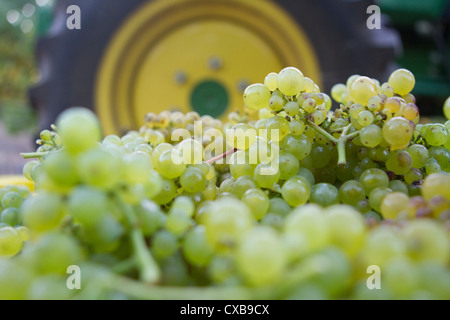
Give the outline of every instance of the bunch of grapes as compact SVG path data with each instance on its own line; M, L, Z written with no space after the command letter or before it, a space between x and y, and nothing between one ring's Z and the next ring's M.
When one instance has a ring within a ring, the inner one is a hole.
M41 299L62 298L225 299L368 299L448 299L450 295L450 189L448 137L448 124L420 125L418 111L411 93L415 78L406 70L396 70L385 85L367 77L351 76L346 85L336 85L330 94L341 106L332 111L332 99L298 69L290 67L268 75L263 84L250 85L244 92L244 103L249 109L258 110L258 120L233 112L225 122L195 113L165 112L147 115L144 126L123 136L111 135L102 138L98 120L91 111L81 108L70 109L61 114L52 130L42 132L40 150L24 157L37 158L25 164L24 175L35 183L36 192L16 205L16 215L5 214L6 224L30 231L17 248L9 246L10 231L0 231L0 286L0 299ZM73 291L66 288L67 267L79 265L83 276L81 291ZM368 266L378 266L382 274L382 290L369 290L366 284Z

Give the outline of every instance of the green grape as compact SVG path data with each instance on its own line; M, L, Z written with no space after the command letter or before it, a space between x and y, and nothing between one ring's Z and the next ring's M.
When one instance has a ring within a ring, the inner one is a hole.
M280 153L279 158L279 163L280 179L282 180L286 180L291 177L298 173L299 167L299 162L297 158L293 155L289 153Z
M32 178L32 177L31 173L33 169L39 162L36 160L31 160L33 161L29 161L24 165L23 169L23 173L24 177L30 181L34 180Z
M286 234L299 234L303 236L306 242L306 250L309 252L313 252L323 248L329 244L330 238L329 229L322 208L314 204L308 204L295 209L285 218L283 225L283 232ZM295 255L301 254L298 251Z
M1 206L3 209L10 208L20 208L24 200L23 199L19 192L13 191L9 191L2 196L1 201Z
M302 135L306 128L305 122L301 121L292 120L289 124L290 132L292 135L297 137Z
M30 284L35 277L34 270L28 265L22 262L16 260L12 260L3 261L0 265L0 300L22 300L26 299Z
M353 169L357 166L357 160L356 160L352 158L348 158L347 161L344 166L338 166L336 169L336 176L339 181L343 182L354 179L353 173ZM361 174L360 172L359 175Z
M241 198L247 190L251 189L256 188L256 185L254 180L249 176L244 176L237 178L233 185L232 189L232 193Z
M439 164L441 168L447 168L450 164L450 151L443 147L431 147L429 151L431 151L429 153L432 158L436 159Z
M345 182L340 186L339 191L339 199L340 199L342 203L347 204L354 206L355 206L359 203L358 202L364 199L365 199L365 192L363 187L360 182L359 182L355 180L350 180Z
M188 192L193 193L195 193L204 190L206 186L207 182L206 178L203 171L201 169L194 167L188 167L181 175L180 180L180 184L182 188Z
M443 108L443 112L445 116L449 121L450 119L450 97L448 98L447 98L444 104Z
M43 167L45 171L52 180L59 184L64 185L72 185L76 184L79 180L75 159L68 153L63 150L62 151L54 152L47 157L43 163Z
M301 106L303 110L307 112L308 113L313 113L315 109L316 105L316 103L314 99L312 98L307 98L309 99L305 99Z
M277 78L279 90L286 96L296 96L301 92L304 87L304 77L301 71L296 68L289 67L284 69L279 73Z
M432 293L439 299L447 299L450 294L450 279L447 268L432 262L423 262L417 266L419 267L419 276L420 284L421 288L427 291Z
M272 94L271 98L270 98L268 106L271 111L279 111L283 109L286 103L286 102L283 97L280 96L276 94Z
M362 126L364 127L370 125L374 122L374 116L372 112L367 110L365 110L360 112L357 118L358 123Z
M347 89L347 87L343 84L337 84L333 86L331 90L331 95L334 100L339 103L342 103L342 97L345 92Z
M368 125L363 128L362 128L359 136L361 141L363 145L369 148L374 148L378 146L382 141L382 133L380 128L376 125Z
M390 153L387 161L386 162L386 168L391 171L398 175L402 175L405 174L411 169L412 165L412 158L408 152L401 150L395 150Z
M24 225L30 228L34 232L41 233L56 228L60 223L64 215L64 210L62 198L56 194L44 193L40 193L35 196L29 198L25 200L21 208Z
M397 146L395 147L403 146L409 143L413 137L414 127L413 123L401 117L394 117L389 120L384 124L382 132L383 136L387 143L388 143L392 146Z
M373 96L368 100L368 104L367 106L369 111L373 112L378 111L382 109L384 103L382 98L379 97L381 96Z
M422 171L416 168L411 168L409 171L404 174L404 178L406 183L408 184L412 184L415 180L416 181L422 180L423 176Z
M278 89L278 74L274 73L270 73L265 77L264 84L270 91L274 91Z
M81 181L90 185L104 189L111 189L115 187L119 184L123 167L121 160L118 155L99 149L93 149L80 155L78 159L78 171L80 175Z
M177 188L174 182L171 180L162 177L161 182L161 188L158 194L155 195L152 199L159 204L162 205L169 203L176 195L177 193Z
M1 212L0 221L10 226L15 226L21 224L21 217L20 213L18 209L14 207L10 207L5 209Z
M190 215L186 213L186 211L182 209L178 208L179 209L174 209L172 208L167 216L166 225L167 230L174 234L175 235L179 236L181 235L189 229L193 224L193 222Z
M280 171L278 168L274 168L271 166L263 164L260 164L255 168L254 173L254 178L257 184L262 188L271 189L274 184L278 183L278 182L280 178Z
M355 207L359 212L363 213L363 214L371 211L371 208L368 200L367 199L363 199L359 201Z
M380 211L384 219L396 219L399 214L407 210L409 201L409 197L405 193L399 192L391 192L384 197L381 202Z
M144 188L145 195L150 199L154 197L161 191L162 187L162 180L158 173L155 170L151 169L148 174L149 174L149 178L148 181L143 184Z
M122 144L121 138L116 135L109 135L105 137L102 142L103 144L106 143L115 144L113 145L121 146Z
M402 231L402 233L407 245L407 254L413 259L417 261L428 261L445 266L448 264L450 256L450 244L448 240L448 235L444 227L433 220L423 219L410 221Z
M217 195L218 189L214 181L208 181L207 184L206 188L202 191L202 194L205 200L213 200L215 199Z
M275 116L275 117L268 119L265 125L269 139L276 141L282 141L289 133L289 122L284 118L279 116Z
M233 140L233 146L241 150L247 150L255 142L256 138L256 133L254 129L247 124L239 123L234 125L230 130L231 136ZM203 154L203 149L200 143L196 142L199 145L197 149L197 154ZM183 141L180 145L185 142ZM189 161L185 163L190 163ZM228 136L227 139L228 141Z
M227 280L231 278L236 271L235 262L228 256L218 256L213 257L208 267L208 274L214 283L224 284Z
M148 154L141 152L135 152L125 156L124 159L124 180L129 184L145 183L149 180L151 176L152 164L150 156Z
M160 208L156 203L149 200L144 200L136 209L136 215L139 221L139 225L144 236L149 236L153 234L158 230L165 224L166 220L166 215L162 212Z
M220 184L219 188L219 192L222 193L227 193L225 192L231 193L233 184L234 184L235 179L234 178L230 178L225 180ZM255 174L255 179L258 183L259 185L258 179L257 181L256 176Z
M382 202L385 196L386 196L393 191L392 190L388 188L374 188L370 193L368 197L370 206L375 212L379 213L381 212L381 208Z
M419 169L424 168L429 158L429 153L428 149L424 146L419 144L414 144L407 148L406 151L411 155L412 161L412 167L415 168Z
M370 78L362 76L364 77L359 77L355 79L349 88L350 90L350 94L353 100L357 103L367 106L368 102L370 98L377 95L377 90L375 84Z
M395 92L396 93L402 95L402 96L407 94L412 91L415 85L415 78L414 76L409 70L405 69L399 69L395 71L390 75L388 83L390 87L392 87Z
M110 214L107 214L102 217L98 223L91 225L87 226L83 226L81 230L80 237L83 242L87 243L92 251L99 253L107 253L112 252L118 248L122 236L124 231L123 225L118 221L116 217Z
M357 74L353 74L355 75L351 75L347 80L346 85L347 88L350 88L351 86L357 78L361 77L361 76Z
M75 220L83 225L92 225L98 223L102 217L108 210L108 200L107 196L103 191L87 186L79 186L74 188L69 195L68 202L68 208L70 213Z
M174 201L170 209L170 212L174 210L179 210L184 212L187 216L192 217L193 217L195 209L195 205L193 200L191 197L185 196L178 196Z
M301 167L298 171L296 176L301 177L303 177L308 183L311 188L315 183L315 178L313 174L309 169Z
M152 239L152 251L156 258L161 259L173 255L178 248L178 241L175 235L167 231L163 230L157 232Z
M59 233L48 233L41 236L35 244L24 249L24 253L32 264L35 271L41 274L55 274L65 276L67 271L68 266L75 265L79 265L82 261L84 257L80 247L76 240L70 236Z
M284 151L294 155L298 160L302 160L306 158L310 154L312 149L312 145L310 141L305 135L301 135L298 137L294 137L290 135L288 135L285 140L284 142L284 146L283 147Z
M155 168L157 170L158 160L160 156L164 151L171 150L173 149L173 146L171 144L165 143L161 143L155 147L152 153L152 161Z
M222 251L235 246L241 238L253 225L253 218L249 209L241 201L230 198L225 200L225 198L214 201L208 208L207 220L205 219L204 224L206 228L206 234L208 242L215 248Z
M441 196L450 201L450 175L446 173L433 173L426 177L422 185L422 194L425 200L429 200L435 196Z
M247 155L246 155L244 151L240 150L231 155L231 156L229 160L230 170L232 177L236 179L240 177L245 175L249 175L252 176L254 171L254 167L252 165L248 164L249 160Z
M443 124L439 124L437 123L435 124L428 124L424 125L422 131L422 135L428 144L432 146L440 146L447 142L448 136L447 129Z
M406 247L404 242L400 235L394 227L388 226L381 226L369 233L366 239L362 253L362 257L365 265L376 265L383 269L389 261L394 258L400 257L406 253Z
M371 191L376 188L385 188L388 186L389 182L389 178L385 172L381 170L376 168L366 170L361 174L360 178L360 182L364 189L366 194L370 194Z
M312 146L311 152L311 156L313 163L313 167L316 168L322 168L326 166L330 161L332 156L332 152L331 148L327 145L321 145L315 142Z
M316 125L319 125L323 123L325 119L325 116L323 112L319 110L316 110L311 114L312 120Z
M312 203L316 203L325 207L335 204L339 203L339 193L338 189L334 186L328 183L318 183L312 187L309 201Z
M249 189L243 194L241 201L248 206L253 215L256 220L261 220L268 211L269 207L269 199L266 193L259 189Z
M202 267L208 265L212 258L214 253L214 249L208 242L206 238L206 230L204 226L198 225L187 233L184 239L182 247L183 254L186 259L189 263L193 265Z
M401 192L407 195L408 195L408 187L402 181L398 180L390 180L389 183L388 188L395 192Z
M271 93L269 89L262 84L253 84L246 88L243 95L244 102L247 107L254 110L258 110L266 107L268 104L271 97Z
M425 165L425 167L426 173L429 175L436 173L442 172L442 170L437 160L433 158L429 158Z
M366 169L376 168L380 166L370 158L369 157L367 158L362 159L359 165L360 166L362 170L368 170Z
M260 226L254 228L245 234L242 239L237 250L236 261L239 269L247 283L253 286L260 286L269 285L277 282L282 276L285 270L287 260L281 240L274 230L267 227Z
M32 300L67 300L71 299L74 293L73 291L67 288L66 280L64 277L57 275L50 274L36 278L31 284L28 293L27 299Z
M294 207L305 204L308 200L310 196L311 190L309 185L301 179L297 178L291 178L284 183L282 187L281 192L283 199L290 205Z
M8 226L0 228L0 257L11 257L15 255L20 252L23 242L21 235L13 228Z
M158 159L156 167L159 173L164 177L168 179L174 179L180 177L186 169L186 165L182 159L178 156L177 152L172 152L172 150L167 150L162 152Z
M299 112L299 107L298 103L294 101L291 101L285 104L287 105L284 106L284 110L288 115L292 117L296 116Z
M150 156L152 155L153 149L149 144L145 143L144 144L140 144L135 147L134 152L143 152L149 155ZM152 165L152 162L151 163Z
M101 138L101 133L99 121L93 112L85 108L78 107L76 108L71 108L64 111L59 115L56 121L56 125L63 144L66 150L73 154L81 153L82 152L95 147Z
M269 201L269 207L268 212L271 213L278 215L283 217L287 215L291 212L291 208L289 204L284 200L282 198L276 197L275 198L271 198Z
M366 231L363 218L360 213L350 206L344 205L337 205L326 208L325 212L328 228L329 226L331 243L339 247L351 256L355 254L363 244Z
M280 230L282 226L283 222L283 217L275 213L269 212L261 219L260 223L261 225L270 227L275 229L276 230Z

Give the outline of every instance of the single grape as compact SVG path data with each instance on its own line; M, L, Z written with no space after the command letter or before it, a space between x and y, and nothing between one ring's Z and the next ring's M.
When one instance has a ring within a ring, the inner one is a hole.
M388 81L389 85L393 88L396 93L402 95L402 96L407 94L413 90L415 83L415 78L414 76L409 70L405 69L398 69L391 74Z
M373 148L379 145L382 141L382 132L380 128L376 125L368 125L361 129L360 135L359 136L361 141L364 146L371 148Z
M450 175L446 173L433 173L426 177L422 185L422 191L423 197L427 200L429 200L435 196L439 195L444 197L448 200L450 200Z
M270 91L274 91L278 89L278 74L274 73L270 73L265 77L264 84Z
M0 228L0 257L11 257L17 254L21 250L23 242L21 235L17 232L14 228L6 226L7 227Z
M328 183L318 183L312 187L311 192L310 199L309 199L311 203L315 203L325 207L335 204L339 203L339 193L338 189L334 186Z
M301 179L295 178L291 178L284 183L281 192L283 199L290 205L295 207L306 203L310 196L311 191L309 185Z
M279 73L277 78L278 82L278 88L284 95L289 96L295 96L299 94L302 90L304 86L304 77L301 71L296 68L290 67L284 69Z
M189 231L186 235L183 242L182 248L184 256L189 263L196 266L206 266L210 262L212 258L214 253L214 249L209 243L206 238L206 230L204 226L199 225Z
M376 188L385 188L388 186L389 182L389 178L385 172L379 169L375 168L371 169L369 169L364 171L361 175L360 180L360 182L364 189L366 194L370 194L371 191Z
M389 120L384 124L382 132L383 133L383 137L391 146L395 146L397 147L406 145L410 142L413 135L414 129L414 124L407 120L401 117L394 117Z
M359 77L354 80L350 87L350 94L353 100L357 103L367 106L368 102L370 98L377 95L377 89L373 81L370 78L362 76L364 77Z
M260 189L248 189L244 194L241 199L243 203L247 205L256 220L261 220L268 211L270 203L269 202L269 198L265 192Z
M396 219L399 214L407 210L409 199L408 195L401 192L393 192L386 195L383 199L381 203L381 208L380 206L381 213L385 219Z
M386 162L386 168L391 171L398 175L403 175L405 174L411 169L412 165L412 158L408 152L401 150L395 150L390 153L387 161Z
M429 145L433 146L440 146L447 142L448 136L447 128L442 124L436 124L427 124L423 126L422 133L423 136Z
M363 187L360 182L359 182L355 180L350 180L345 182L340 186L339 191L339 197L342 202L342 203L351 205L356 206L358 202L364 199L365 199L365 192Z
M407 148L406 151L411 155L412 163L412 167L415 168L419 169L424 168L429 158L429 153L428 149L424 146L419 144L414 144Z

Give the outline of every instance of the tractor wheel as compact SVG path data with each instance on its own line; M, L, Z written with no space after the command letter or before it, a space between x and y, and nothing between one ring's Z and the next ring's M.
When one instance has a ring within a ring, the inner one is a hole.
M287 66L296 66L321 86L322 90L329 90L332 84L345 81L348 76L356 72L370 76L384 79L394 57L394 51L400 41L390 29L370 30L366 28L367 8L373 1L322 0L318 1L304 0L105 0L59 0L56 5L53 24L48 34L38 41L37 50L41 79L40 83L31 90L31 102L38 110L41 128L47 128L61 111L72 106L84 106L92 108L99 116L105 133L119 133L139 127L146 113L167 110L195 111L220 117L230 110L242 108L242 92L249 83L262 82L266 74L278 71ZM81 30L70 30L66 28L67 7L75 3L81 10Z

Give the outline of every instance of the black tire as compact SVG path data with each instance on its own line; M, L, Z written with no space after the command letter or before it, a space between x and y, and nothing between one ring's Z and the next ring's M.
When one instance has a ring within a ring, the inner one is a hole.
M37 49L37 56L40 70L41 80L30 92L31 103L38 111L41 128L48 128L62 110L72 106L84 106L94 109L94 88L97 71L105 49L115 32L124 21L128 17L144 3L151 0L59 0L55 7L54 20L48 35L38 40ZM276 0L280 5L295 18L309 37L316 51L323 77L324 89L328 92L333 84L345 81L350 74L359 73L384 80L391 67L395 52L400 42L396 33L384 27L380 30L370 30L366 28L367 8L374 1L364 0ZM77 4L81 10L82 30L68 30L66 26L67 6Z

